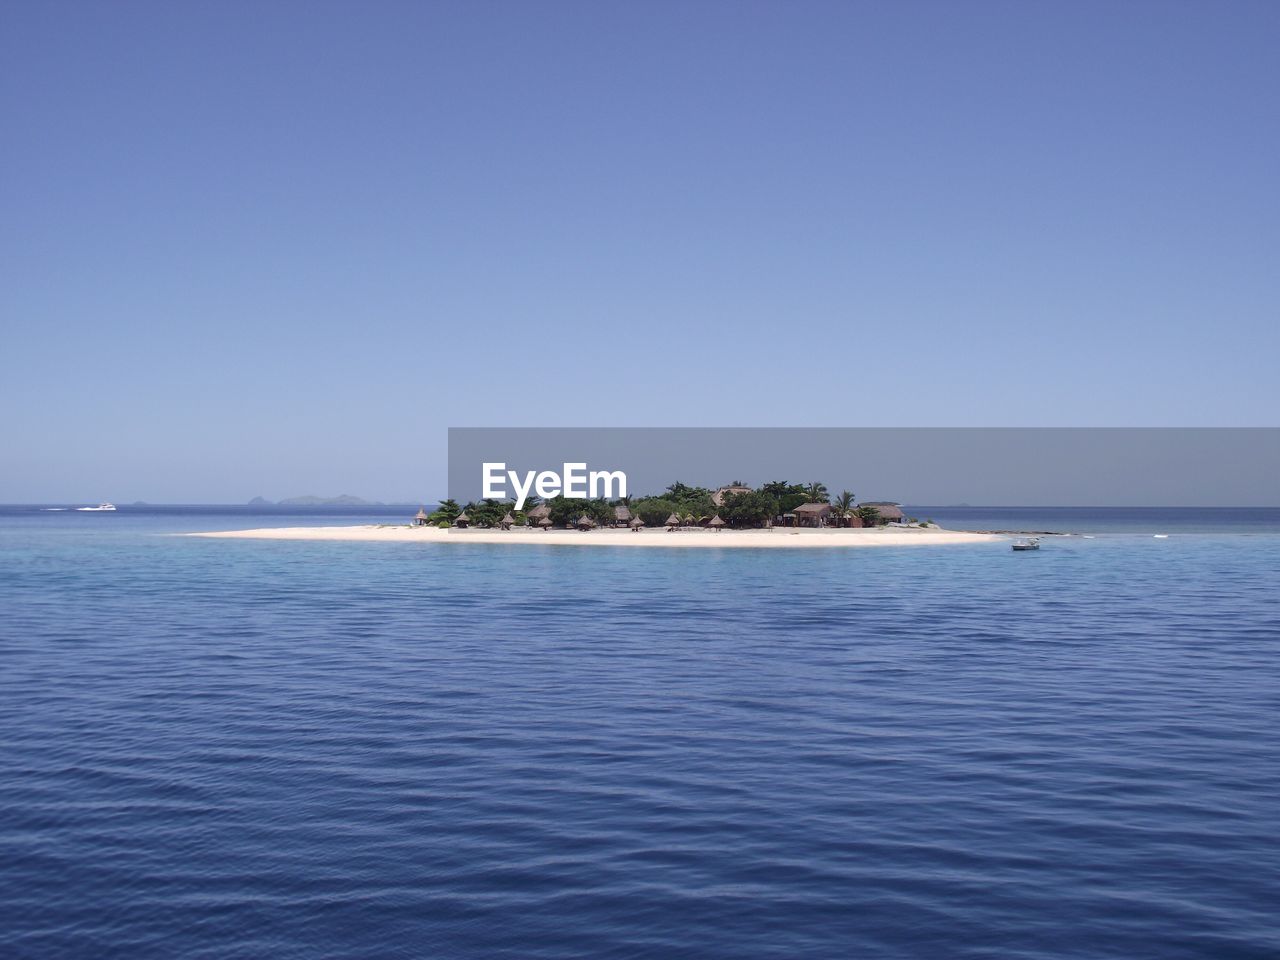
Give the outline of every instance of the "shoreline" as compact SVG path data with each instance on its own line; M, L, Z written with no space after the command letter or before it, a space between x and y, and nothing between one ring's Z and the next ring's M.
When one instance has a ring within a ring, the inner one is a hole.
M441 529L436 527L397 525L361 525L341 527L291 527L187 533L181 536L228 539L473 544L500 545L508 544L585 547L595 546L661 548L745 548L768 549L845 548L955 545L999 542L1008 538L1000 534L929 529L821 529L725 530L718 532L702 529L669 532L662 528L633 532L625 529L569 530L536 530L521 527L508 531L488 529Z

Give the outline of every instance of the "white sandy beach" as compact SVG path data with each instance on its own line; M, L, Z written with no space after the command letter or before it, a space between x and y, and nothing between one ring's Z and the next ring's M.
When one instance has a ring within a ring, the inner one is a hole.
M637 533L623 529L598 529L593 531L516 529L505 531L489 529L443 529L427 526L387 525L270 528L194 533L187 536L281 540L399 542L425 543L686 548L758 548L781 549L808 548L924 546L983 543L1008 539L1000 535L917 528L823 529L726 530L719 532L701 529L669 532L664 528L646 529Z

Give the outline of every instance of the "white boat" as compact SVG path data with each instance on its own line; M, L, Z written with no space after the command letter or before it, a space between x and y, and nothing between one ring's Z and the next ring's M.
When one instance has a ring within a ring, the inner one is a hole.
M79 512L107 512L116 511L117 509L114 504L103 502L96 506L90 506L75 508Z
M1039 538L1026 538L1015 541L1012 545L1012 550L1017 551L1027 551L1038 550L1040 546Z

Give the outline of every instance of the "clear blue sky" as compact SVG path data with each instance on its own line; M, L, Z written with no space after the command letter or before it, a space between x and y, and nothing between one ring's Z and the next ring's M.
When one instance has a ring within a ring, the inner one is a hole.
M447 425L1276 425L1280 408L1280 2L968 3L8 3L0 7L0 404L0 502L76 500L229 501L342 491L379 499L429 499L444 490Z

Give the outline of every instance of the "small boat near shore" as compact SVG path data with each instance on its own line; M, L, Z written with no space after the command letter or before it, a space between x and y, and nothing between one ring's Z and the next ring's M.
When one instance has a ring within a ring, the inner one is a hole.
M88 506L75 508L77 512L113 512L117 510L116 506L110 503L104 502L96 506Z
M1024 538L1016 541L1012 544L1012 551L1031 551L1040 549L1040 542L1039 538Z

